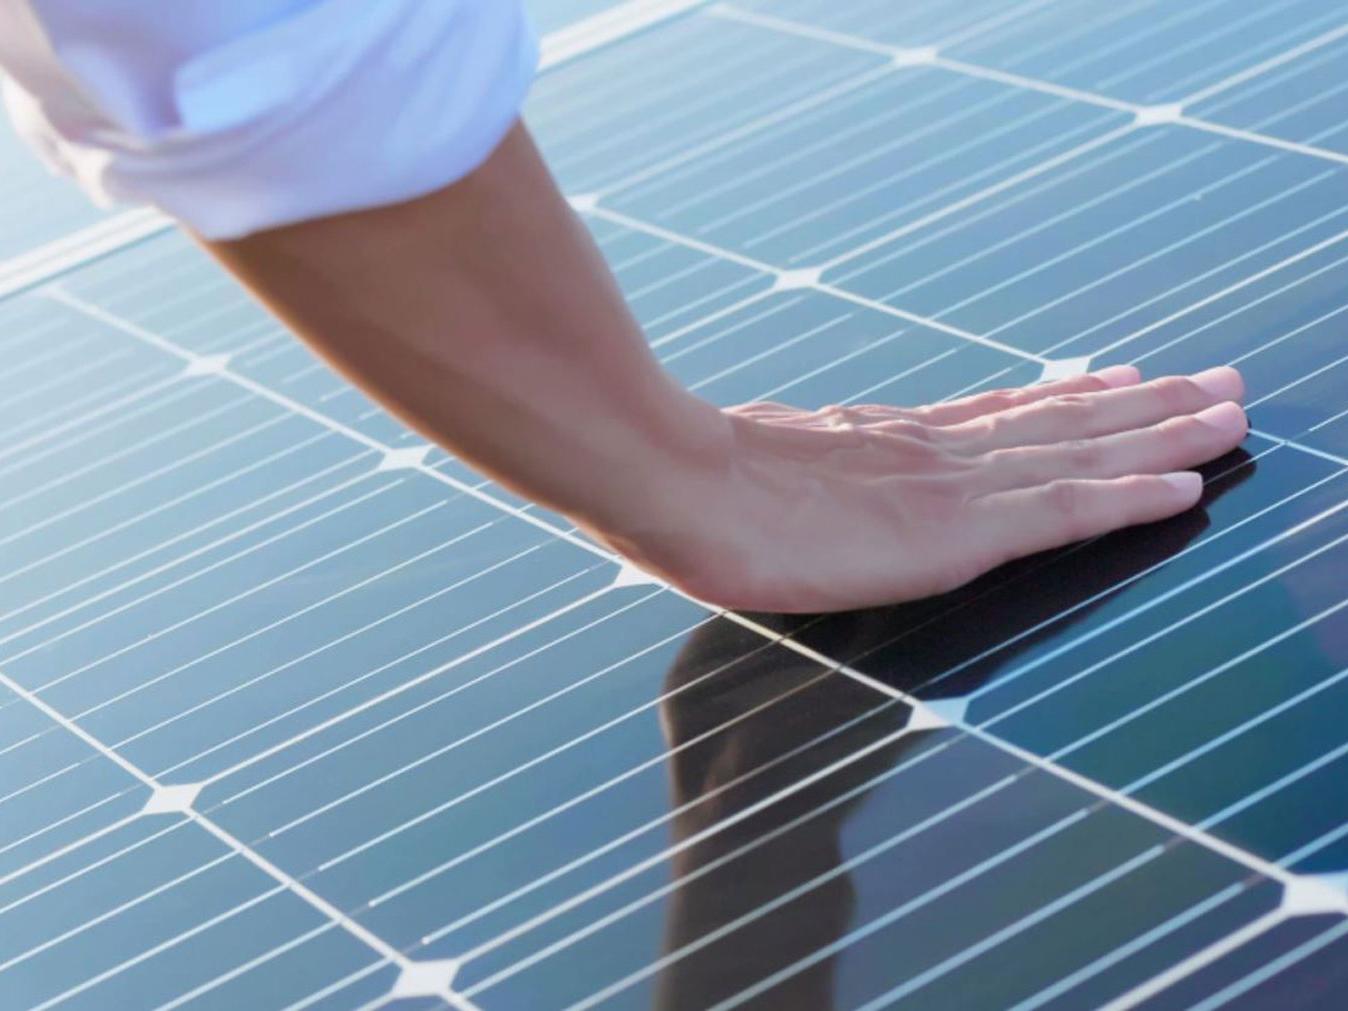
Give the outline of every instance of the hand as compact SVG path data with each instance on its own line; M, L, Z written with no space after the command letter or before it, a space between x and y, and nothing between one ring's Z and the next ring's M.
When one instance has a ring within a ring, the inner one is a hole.
M660 368L586 229L562 197L523 127L517 124L483 165L461 181L403 203L302 221L207 247L336 368L414 429L516 492L569 517L600 540L694 596L737 609L813 612L888 603L946 591L1009 559L1183 511L1201 495L1197 474L1176 474L1236 447L1245 432L1240 375L1228 368L1140 385L1136 370L1123 366L1064 382L910 410L879 406L803 411L775 404L751 404L724 412L684 390Z
M879 406L833 407L811 412L768 402L730 408L726 454L713 480L670 483L666 515L641 534L609 541L687 592L725 607L782 612L830 611L895 602L950 590L1011 559L1179 513L1197 504L1202 490L1200 475L1187 470L1236 448L1247 432L1241 376L1230 367L1142 383L1136 368L1119 365L1088 376L913 409Z

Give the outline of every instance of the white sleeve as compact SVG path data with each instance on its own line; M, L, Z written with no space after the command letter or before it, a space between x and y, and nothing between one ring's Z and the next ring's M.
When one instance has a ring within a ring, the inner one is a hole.
M0 34L16 26L35 29L25 38L17 29L0 48L0 59L9 75L5 96L19 131L51 166L75 177L96 202L152 203L209 239L226 239L299 220L401 201L433 191L467 174L484 160L518 116L539 58L537 42L520 3L512 0L180 0L167 6L160 0L29 0L24 17L0 16Z

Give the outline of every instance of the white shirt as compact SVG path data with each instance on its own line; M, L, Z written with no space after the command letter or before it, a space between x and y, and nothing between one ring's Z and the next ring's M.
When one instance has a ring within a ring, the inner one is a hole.
M458 180L482 162L516 119L537 65L537 41L518 0L0 0L0 65L7 74L3 96L18 129L52 168L73 176L97 202L152 203L209 239L226 239L289 222L409 199Z

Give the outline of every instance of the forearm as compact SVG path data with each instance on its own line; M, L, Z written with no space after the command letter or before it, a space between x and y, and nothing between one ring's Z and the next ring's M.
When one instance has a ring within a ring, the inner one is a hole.
M658 367L588 233L558 192L524 129L519 125L473 175L428 196L403 204L311 221L207 246L321 355L410 426L521 493L621 539L639 535L632 527L655 507L668 508L667 476L713 470L722 464L727 425L720 412L681 389Z
M1133 368L911 410L882 404L809 412L760 404L724 413L684 391L659 368L590 237L559 193L522 127L516 127L486 163L460 182L409 202L309 221L207 246L288 324L336 367L415 429L529 498L566 513L608 545L688 592L720 604L754 610L828 610L905 599L950 589L1010 558L1174 514L1196 503L1202 488L1196 473L1175 473L1232 449L1245 434L1240 377L1231 369L1141 385Z

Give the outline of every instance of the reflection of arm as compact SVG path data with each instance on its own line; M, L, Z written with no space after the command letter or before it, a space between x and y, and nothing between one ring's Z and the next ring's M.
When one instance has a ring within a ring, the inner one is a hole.
M767 646L728 621L716 619L690 638L666 678L662 718L669 740L674 809L672 875L680 884L667 898L664 949L667 956L772 901L797 885L836 871L841 862L839 829L860 797L819 809L891 766L907 738L877 750L808 788L798 790L728 827L716 827L777 792L786 791L806 777L895 732L906 718L903 706L892 706L862 720L883 702L873 691L833 675L811 688L823 668L782 647ZM741 991L788 964L836 940L849 925L854 899L849 876L836 875L778 912L757 918L721 942L671 962L658 979L656 1006L671 1011L705 1007ZM826 960L784 982L766 1006L825 1010L832 1004L834 964ZM794 758L777 760L812 741L814 745ZM747 846L744 856L713 866ZM797 828L780 831L799 818Z

